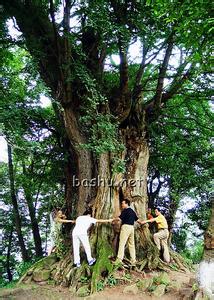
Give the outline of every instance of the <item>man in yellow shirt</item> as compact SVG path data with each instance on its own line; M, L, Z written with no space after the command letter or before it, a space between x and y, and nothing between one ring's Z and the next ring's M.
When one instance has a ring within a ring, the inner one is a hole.
M151 218L145 221L142 221L141 224L149 223L152 222L156 222L158 227L158 232L153 235L154 241L158 249L161 250L161 245L163 248L163 255L164 261L168 263L170 262L170 258L167 240L168 240L169 235L168 226L167 222L165 218L157 208L155 209L155 213L156 217L155 218Z

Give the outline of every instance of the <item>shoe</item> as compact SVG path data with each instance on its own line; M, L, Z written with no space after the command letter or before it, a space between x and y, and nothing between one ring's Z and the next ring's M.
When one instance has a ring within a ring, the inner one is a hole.
M130 265L131 270L136 270L136 263L134 263Z
M136 262L131 262L131 267L136 267Z
M122 261L121 260L117 258L113 263L113 265L117 268L122 268L124 266Z
M76 263L75 266L75 267L80 268L81 266L81 264L80 263Z
M89 266L91 266L95 264L96 260L94 257L92 260L88 262Z

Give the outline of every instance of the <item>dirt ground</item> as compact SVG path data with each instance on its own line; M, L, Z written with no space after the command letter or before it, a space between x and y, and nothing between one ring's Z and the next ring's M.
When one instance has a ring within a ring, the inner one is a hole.
M159 298L154 296L149 293L143 293L139 291L137 294L124 294L123 290L128 284L105 288L103 291L86 297L78 297L72 296L67 288L59 287L55 287L48 285L22 285L12 289L0 289L0 299L9 300L81 300L79 299L86 300L150 300L161 299ZM194 273L187 273L179 271L170 271L169 275L171 282L179 286L179 290L171 290L162 296L160 298L164 300L185 299L189 299L187 294L191 291L192 287L191 281L194 279Z

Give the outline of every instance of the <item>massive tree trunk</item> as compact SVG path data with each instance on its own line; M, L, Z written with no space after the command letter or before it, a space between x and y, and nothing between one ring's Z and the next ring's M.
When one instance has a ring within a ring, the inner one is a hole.
M13 207L13 211L15 222L15 226L17 233L19 244L21 250L22 256L23 261L27 261L30 259L29 258L25 244L21 228L21 218L19 212L16 194L15 190L14 173L13 169L12 152L11 147L8 143L8 164L9 170L10 186L11 200Z
M111 217L117 217L120 213L120 201L128 197L131 201L131 206L137 213L140 219L145 219L147 204L147 166L149 157L148 144L144 137L135 137L129 132L133 132L133 128L130 130L123 131L123 135L126 148L122 154L122 158L126 158L126 169L125 173L112 173L112 158L113 154L108 152L101 154L98 159L87 153L87 157L91 157L91 161L83 160L81 167L84 170L89 164L93 165L93 169L97 184L95 188L82 185L82 194L88 194L91 190L96 197L91 197L89 203L82 201L83 205L93 207L93 217L100 219L107 219ZM54 280L57 284L61 284L65 286L70 286L70 290L75 292L80 288L81 284L79 280L81 277L88 278L90 284L88 286L91 293L97 291L98 283L114 273L114 268L112 262L112 257L117 255L117 244L114 239L118 236L118 228L114 225L107 224L97 225L93 229L90 235L90 242L92 249L93 256L98 260L93 268L89 268L83 260L81 269L72 268L73 260L71 254L71 250L61 258L58 263L50 267L51 271L50 278ZM159 267L161 269L166 267L163 262L159 259L159 253L152 240L150 232L147 225L143 226L135 225L135 238L138 263L137 268L141 270L146 267L150 269ZM47 268L45 261L38 266L33 267L32 274ZM22 281L29 280L27 273ZM77 172L76 178L80 179ZM129 259L129 255L126 255L126 259ZM88 177L86 177L87 181L89 182Z
M91 198L91 190L90 186L86 187L81 184L84 180L91 180L92 176L93 167L92 160L92 154L87 150L80 148L81 144L85 144L87 141L83 134L78 122L77 118L71 106L64 108L64 117L65 129L68 137L70 141L71 149L72 154L75 159L75 163L73 175L71 185L67 184L67 188L69 189L73 182L73 191L77 191L77 197L78 201L76 201L77 205L76 209L77 215L81 214L83 212ZM75 178L78 182L74 182ZM77 190L75 185L79 188ZM66 181L69 182L69 179Z

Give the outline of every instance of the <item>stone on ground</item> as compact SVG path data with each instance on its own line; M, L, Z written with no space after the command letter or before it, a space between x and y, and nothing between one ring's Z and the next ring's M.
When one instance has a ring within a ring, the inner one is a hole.
M161 297L165 294L166 286L165 284L161 284L159 285L158 285L152 293L153 295L160 298Z
M133 285L127 286L126 286L123 291L123 293L128 294L132 294L136 295L139 291L138 292L138 288L136 284Z
M33 275L33 279L35 282L39 282L46 281L49 279L50 275L50 270L40 269L36 269L35 271L34 269Z

